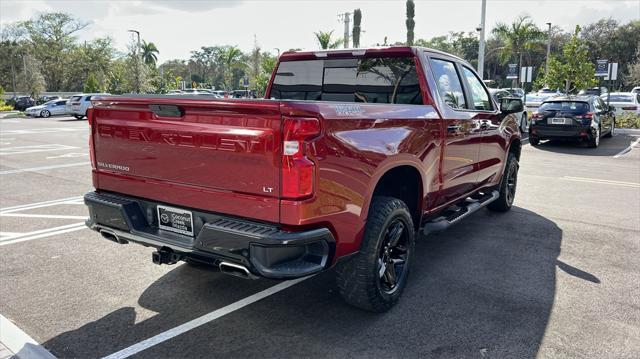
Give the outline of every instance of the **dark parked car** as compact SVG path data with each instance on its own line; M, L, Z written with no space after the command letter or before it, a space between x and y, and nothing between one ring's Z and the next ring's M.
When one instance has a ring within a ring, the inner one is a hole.
M25 111L28 107L32 107L36 104L35 100L29 96L20 96L15 99L14 109L21 111Z
M614 131L615 125L614 112L597 96L563 96L545 100L532 116L529 131L529 142L536 147L542 139L577 139L588 142L589 147L598 148L600 137L611 137Z

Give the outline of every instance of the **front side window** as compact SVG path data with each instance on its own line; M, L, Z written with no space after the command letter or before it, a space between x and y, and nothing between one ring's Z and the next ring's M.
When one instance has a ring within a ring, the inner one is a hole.
M463 67L463 73L470 90L472 98L473 105L473 109L478 110L483 110L488 111L492 110L491 102L489 99L489 95L484 87L482 83L475 74L471 70L466 67Z
M439 59L431 59L430 62L437 84L438 92L448 106L455 109L463 109L467 108L460 78L453 62Z
M422 97L414 60L408 57L390 58L379 58L310 60L298 61L286 61L279 64L270 94L272 99L293 100L305 100L395 104L422 104Z

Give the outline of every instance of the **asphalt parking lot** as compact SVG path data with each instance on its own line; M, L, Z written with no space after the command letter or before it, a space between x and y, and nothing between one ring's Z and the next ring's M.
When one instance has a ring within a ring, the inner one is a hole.
M224 275L217 270L180 264L160 267L151 263L151 249L130 244L123 246L108 241L82 226L86 213L81 196L92 189L87 144L87 121L63 117L44 119L0 119L0 313L58 358L130 357L151 358L197 357L344 357L526 358L531 357L640 358L640 147L621 154L638 137L624 133L602 140L597 150L569 143L543 143L539 147L523 146L515 208L506 215L483 210L445 232L423 238L417 245L417 256L407 288L399 304L386 314L372 314L350 307L341 300L331 271L296 282L250 281Z

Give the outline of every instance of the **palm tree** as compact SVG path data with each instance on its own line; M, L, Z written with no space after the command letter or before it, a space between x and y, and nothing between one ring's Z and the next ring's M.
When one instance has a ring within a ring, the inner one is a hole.
M243 54L241 50L237 47L233 46L227 46L220 50L219 60L223 68L223 76L225 85L227 89L232 89L233 85L233 69L243 68L245 65L243 61Z
M414 33L415 23L414 19L415 13L415 5L413 0L407 0L406 3L406 22L405 20L407 31L407 45L412 46L414 41Z
M342 44L343 40L339 39L333 42L332 43L331 38L333 31L333 30L329 32L319 31L314 33L321 49L333 49L337 48Z
M145 63L145 64L156 67L155 66L157 59L157 55L159 51L156 46L153 42L147 42L143 39L141 47L142 58Z
M492 32L496 37L504 42L505 46L501 49L503 63L510 59L517 60L518 56L520 57L519 65L522 65L522 57L524 53L530 51L535 45L541 45L546 35L535 25L530 17L526 15L521 15L512 24L497 23Z

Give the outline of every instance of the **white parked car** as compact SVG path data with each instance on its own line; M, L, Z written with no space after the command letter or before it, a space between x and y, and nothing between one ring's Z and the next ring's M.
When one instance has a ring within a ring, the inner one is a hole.
M75 117L78 119L81 119L86 116L88 109L92 107L90 99L91 100L92 96L105 95L110 95L106 93L93 93L89 94L78 94L70 97L67 103L66 109L66 113Z
M633 93L640 94L640 86L636 86L638 87L634 87L631 91Z
M67 99L55 99L47 102L41 105L30 107L25 110L25 113L27 116L47 118L51 116L60 115L66 115L66 109Z
M506 89L489 89L490 93L498 104L502 98L509 97L517 97L522 98L516 94L512 94L511 92ZM525 105L524 111L515 113L514 114L519 120L519 125L522 132L528 132L528 123L527 108Z
M609 100L609 105L614 108L616 114L630 113L634 113L640 115L640 93L634 93L630 92L626 93L622 92L613 92L613 93L601 95L601 97L605 103Z

